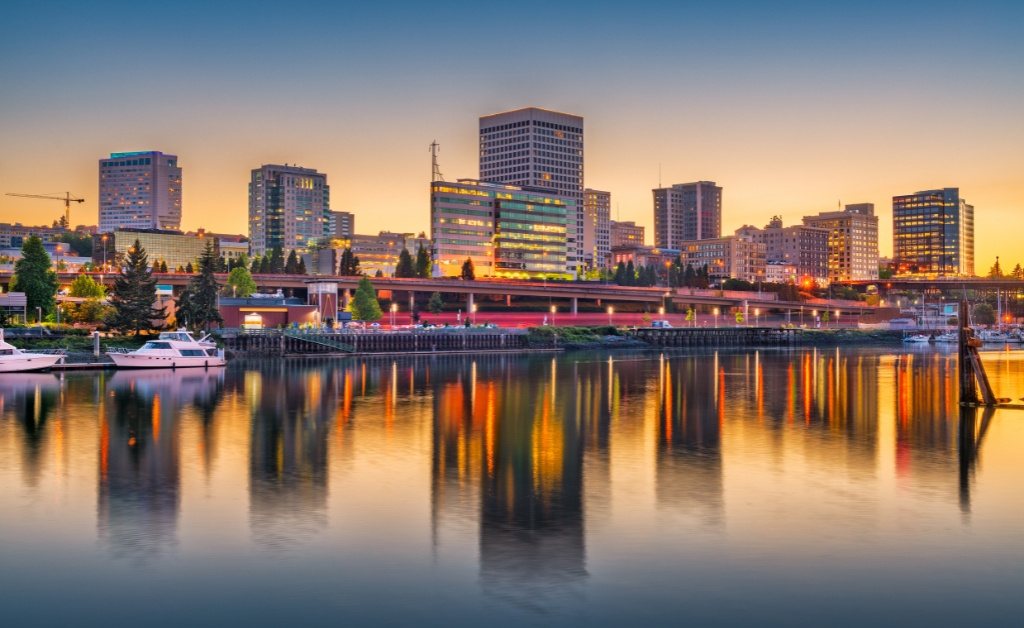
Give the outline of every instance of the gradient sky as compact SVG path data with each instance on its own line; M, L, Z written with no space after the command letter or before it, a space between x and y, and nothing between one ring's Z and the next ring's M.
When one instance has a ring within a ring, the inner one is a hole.
M265 163L295 163L328 173L333 209L355 212L358 232L428 230L429 142L439 141L442 171L447 179L477 176L477 116L530 105L580 114L586 118L586 185L613 193L613 216L645 224L652 243L652 187L662 184L711 179L724 187L724 233L781 214L787 224L842 203L874 202L880 219L880 253L891 254L891 196L940 187L956 187L976 209L978 271L983 273L998 254L1005 265L1024 261L1019 242L1024 222L1024 2L893 2L507 3L288 3L255 1L242 3L31 2L5 6L0 52L0 192L44 193L68 190L88 200L72 209L73 224L97 224L98 159L116 151L157 150L177 154L183 170L184 228L241 233L247 229L246 187L251 169ZM0 196L0 220L46 224L61 215L61 204Z

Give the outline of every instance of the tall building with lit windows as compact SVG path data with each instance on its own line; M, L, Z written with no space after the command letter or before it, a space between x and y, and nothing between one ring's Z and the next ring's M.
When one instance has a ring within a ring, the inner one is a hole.
M695 183L675 184L670 187L653 189L655 246L662 248L679 248L679 242L709 239L716 239L721 236L722 188L713 182L700 181Z
M110 232L119 228L175 230L180 229L182 213L182 172L177 156L155 151L112 153L109 158L99 160L99 233Z
M330 237L330 223L329 188L326 174L313 169L284 165L266 165L252 170L249 185L249 224L250 254L255 255L265 255L279 245L286 256L291 249L301 253L311 250L317 243Z
M893 197L893 267L897 276L971 276L975 275L974 260L974 207L960 197L958 188L944 188Z
M575 271L569 269L567 258L567 223L577 215L577 200L552 194L544 188L509 185L461 178L456 182L436 181L431 183L431 237L433 245L434 276L459 276L466 259L472 260L476 277L532 278L536 277L573 278Z
M584 194L583 259L584 267L590 270L604 267L611 250L610 241L610 193L586 188Z
M879 275L878 262L878 218L874 214L873 203L847 204L843 211L824 212L817 215L804 217L803 222L804 226L829 230L828 241L827 270L829 281L877 280Z
M480 141L479 179L485 181L544 189L547 194L575 200L576 214L566 216L566 266L573 275L578 274L584 267L584 117L533 107L484 116L479 119Z

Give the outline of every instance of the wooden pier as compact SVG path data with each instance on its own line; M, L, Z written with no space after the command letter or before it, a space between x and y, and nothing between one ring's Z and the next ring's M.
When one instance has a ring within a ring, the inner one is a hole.
M258 330L257 334L250 330L225 333L222 338L227 350L254 356L272 356L359 353L447 352L466 351L517 350L526 348L526 335L518 330L497 330L489 331L457 330L437 332L306 333L289 330Z
M781 347L799 344L802 330L796 329L750 327L728 328L641 328L630 333L634 337L657 347Z

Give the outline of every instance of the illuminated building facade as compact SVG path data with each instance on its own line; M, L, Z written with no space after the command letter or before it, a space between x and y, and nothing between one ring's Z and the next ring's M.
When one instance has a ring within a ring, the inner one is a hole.
M93 234L93 263L100 267L104 262L104 245L106 249L106 262L114 266L121 264L129 249L137 239L147 254L149 265L158 262L165 262L171 272L179 266L185 267L190 263L195 267L208 242L213 241L215 255L221 256L220 245L216 237L206 237L202 234L185 234L179 231L144 230L138 229L117 229L109 234Z
M586 269L594 269L605 266L611 249L610 238L610 193L586 188L584 192L584 213L583 236L583 264Z
M278 245L287 256L289 251L307 252L320 241L329 237L330 220L329 191L326 174L311 169L294 166L265 165L252 171L249 186L249 227L250 249L252 255L265 255Z
M331 211L329 217L329 226L328 230L330 238L346 239L351 238L355 232L354 227L354 214L349 212L337 211Z
M874 214L874 205L870 203L848 204L843 211L824 212L817 215L804 217L803 224L809 227L829 229L828 254L828 281L878 280L878 218Z
M761 229L746 225L736 230L735 234L766 245L766 263L774 266L769 272L774 278L780 274L771 271L778 270L779 265L794 267L794 272L784 274L783 283L792 280L799 283L805 281L828 282L829 229L797 225L784 227L780 216L775 216L768 225ZM776 283L776 278L767 280Z
M524 278L545 276L571 278L575 275L567 260L567 224L577 214L577 199L556 196L541 188L500 184L464 179L455 183L439 181L431 183L431 233L436 276L458 276L466 259L472 259L477 277L490 276Z
M0 223L0 248L9 248L20 249L26 240L33 236L39 237L42 242L55 242L57 237L66 231L62 228L55 228L40 226L24 226L19 223Z
M695 240L678 243L683 266L690 265L696 268L707 265L710 277L720 280L732 278L750 282L766 281L766 248L763 243L755 242L749 238L735 235L711 240Z
M543 189L543 193L573 200L575 212L566 215L565 259L568 272L575 274L582 270L584 264L583 237L584 221L584 122L583 117L532 107L485 116L479 119L480 141L480 180Z
M176 230L180 228L182 213L182 171L177 156L154 151L112 153L109 158L99 160L99 232L109 232L119 228L154 229Z
M918 192L914 194L893 197L893 230L894 274L898 276L971 276L975 275L974 260L974 207L959 197L959 188L946 188Z
M609 229L610 233L610 248L615 248L627 246L640 246L644 245L645 239L645 228L641 225L637 225L632 221L610 221Z
M721 234L722 188L710 181L700 181L695 183L675 184L670 187L653 189L654 209L655 246L665 248L679 248L679 242L719 238Z

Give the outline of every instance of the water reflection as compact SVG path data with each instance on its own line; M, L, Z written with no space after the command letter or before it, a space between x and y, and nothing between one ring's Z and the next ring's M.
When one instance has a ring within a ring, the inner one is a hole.
M63 445L63 432L60 416L54 416L60 402L60 380L57 376L47 373L10 373L0 376L0 413L15 421L20 429L22 441L21 456L22 476L26 485L33 487L38 485L43 461L43 449L52 418L56 423L54 437Z
M181 499L180 436L183 409L191 404L201 407L215 403L223 377L222 371L121 371L113 375L99 404L100 435L97 504L97 521L100 541L116 556L144 560L153 558L177 543L177 529Z

